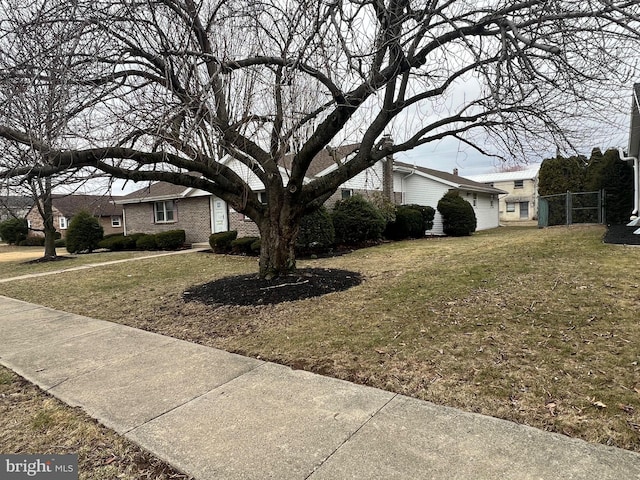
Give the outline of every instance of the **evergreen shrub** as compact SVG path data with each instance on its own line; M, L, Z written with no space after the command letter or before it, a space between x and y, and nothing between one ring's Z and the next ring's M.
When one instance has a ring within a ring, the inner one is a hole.
M386 225L385 219L373 205L360 195L355 195L347 199L338 201L335 205L332 214L332 218L335 231L335 241L337 244L352 245L368 241L380 239Z
M237 231L233 230L234 231L230 231L215 233L210 235L209 240L209 244L211 248L214 253L228 253L231 249L231 244L237 237Z
M468 236L476 230L477 224L475 213L471 204L458 195L456 191L450 191L443 196L438 203L437 208L442 217L444 234L451 236Z
M66 246L68 253L91 252L98 248L98 243L103 238L104 232L97 218L85 211L81 211L74 216L71 220L68 227L66 237Z

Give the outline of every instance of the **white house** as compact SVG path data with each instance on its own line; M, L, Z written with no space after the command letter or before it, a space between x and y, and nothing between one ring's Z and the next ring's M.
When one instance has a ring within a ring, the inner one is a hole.
M241 213L235 211L222 200L206 192L157 181L118 200L124 210L125 234L138 233L153 233L175 229L185 229L187 243L198 243L207 242L210 234L228 230L237 230L239 236L251 236L259 234L257 226ZM397 204L416 204L435 207L443 195L451 190L455 190L473 206L477 221L477 231L499 227L498 195L506 193L499 189L466 179L457 175L407 164L388 158L380 161L343 184L327 202L330 207L337 200L359 193L366 196L374 192L382 194ZM307 181L323 176L334 170L357 151L358 145L347 145L333 149L326 149L314 159L307 173ZM239 174L256 193L263 191L264 187L258 178L242 163L228 158L227 165ZM427 233L435 235L443 235L442 222L439 213L436 213L433 229ZM287 174L286 161L280 172L284 179Z
M538 211L538 183L540 164L529 168L517 171L492 173L468 176L468 179L494 187L506 191L499 196L499 210L500 220L504 222L515 222L536 220Z

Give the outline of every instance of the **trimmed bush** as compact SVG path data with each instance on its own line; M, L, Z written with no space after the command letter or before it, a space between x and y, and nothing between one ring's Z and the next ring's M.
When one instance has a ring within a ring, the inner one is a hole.
M122 234L113 234L106 236L98 243L98 247L106 249L113 251L130 250L134 250L136 247L136 239L141 235L137 235L137 237L129 236L125 236Z
M261 239L258 238L258 239L251 244L251 246L252 254L257 256L260 254L261 244Z
M61 248L66 247L66 240L62 238L60 238L55 240L55 247L57 248Z
M473 208L470 203L461 198L456 191L450 191L442 197L438 204L437 208L442 216L444 234L451 236L468 236L476 230L477 222Z
M23 240L22 240L17 244L20 246L44 246L45 242L45 237L43 236L39 236L33 235L35 236L28 236Z
M97 218L85 211L81 211L73 217L69 224L66 236L66 248L70 253L87 252L91 252L98 248L98 243L103 237L104 231Z
M253 255L252 244L259 240L259 237L253 237L241 237L236 239L231 242L231 251L236 254Z
M185 230L180 229L178 230L173 230L162 232L155 234L157 248L164 250L176 250L184 246L186 235Z
M11 218L0 223L0 238L5 242L9 244L16 244L26 239L28 232L28 225L26 219Z
M335 204L332 216L335 232L335 240L336 244L351 245L373 240L379 240L386 225L384 218L373 205L360 195L355 195L347 199L339 201Z
M141 250L156 250L157 248L156 236L152 234L143 234L137 237L136 244L136 249Z
M231 244L237 237L237 231L228 231L226 232L221 232L212 234L209 238L209 243L211 247L213 252L218 253L228 253L231 249Z
M432 229L436 211L433 207L429 206L419 205L415 204L411 204L406 206L419 210L421 214L423 222L423 231L427 231Z
M298 236L296 242L296 247L299 252L306 253L325 251L329 249L335 242L335 231L332 219L330 214L323 205L317 210L302 217Z
M420 210L411 206L398 206L396 212L395 221L388 223L385 232L385 237L392 240L400 240L408 238L420 238L424 236L425 232L423 216Z

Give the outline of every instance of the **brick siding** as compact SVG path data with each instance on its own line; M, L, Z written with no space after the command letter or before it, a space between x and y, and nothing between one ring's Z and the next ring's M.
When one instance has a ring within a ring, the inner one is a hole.
M186 233L186 243L197 243L208 242L211 231L210 197L195 197L176 200L175 222L166 223L154 223L154 202L124 205L127 230L127 234L140 233L152 234L170 230L183 229Z

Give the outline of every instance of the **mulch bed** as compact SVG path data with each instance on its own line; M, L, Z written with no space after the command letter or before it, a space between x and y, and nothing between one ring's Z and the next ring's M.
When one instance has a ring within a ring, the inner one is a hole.
M605 243L614 244L640 245L640 234L632 233L640 227L629 227L625 225L609 225L606 233L603 239Z
M274 304L316 297L329 293L346 290L361 283L363 279L359 273L345 270L334 269L308 268L299 270L293 274L281 276L270 280L256 278L255 274L227 277L211 282L193 287L183 293L183 300L188 301L196 301L209 305L233 305L248 306Z
M71 258L73 257L63 256L49 256L45 257L42 257L29 261L23 263L28 264L36 264L50 262L54 262L73 259Z

